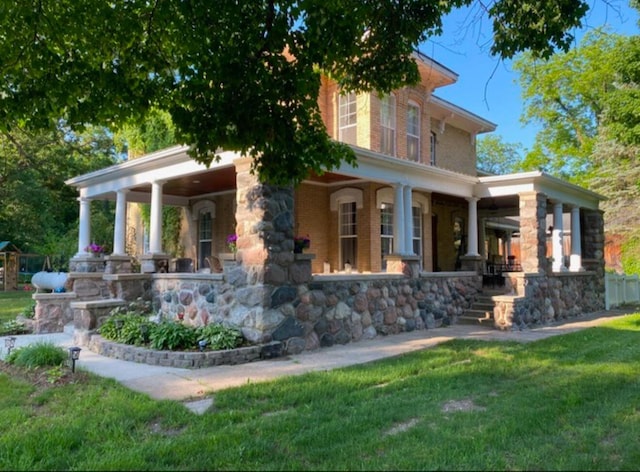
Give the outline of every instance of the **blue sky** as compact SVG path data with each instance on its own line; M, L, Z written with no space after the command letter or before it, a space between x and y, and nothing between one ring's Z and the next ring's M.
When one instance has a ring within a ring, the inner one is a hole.
M500 135L507 143L521 143L526 149L532 146L537 128L536 125L523 125L520 120L522 109L522 101L516 73L512 70L510 61L501 61L488 53L491 25L485 17L479 22L475 21L478 11L467 8L454 11L444 19L444 32L442 36L431 39L420 46L419 50L451 69L459 75L458 83L434 91L436 95L468 110L496 124L497 128L494 134ZM590 0L591 7L583 21L586 27L573 32L577 40L590 28L608 25L613 32L626 35L640 34L638 23L638 12L628 6L628 0Z

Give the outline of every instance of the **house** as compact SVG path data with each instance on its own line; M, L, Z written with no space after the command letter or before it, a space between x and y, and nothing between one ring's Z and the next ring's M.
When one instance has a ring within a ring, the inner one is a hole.
M185 321L197 325L217 320L241 328L245 337L254 342L281 341L288 353L410 330L432 328L456 322L487 289L482 284L500 277L500 293L493 292L493 321L499 329L517 328L604 309L603 221L599 195L541 172L501 175L480 175L476 169L476 136L496 129L494 124L437 96L437 89L455 84L458 75L429 57L416 53L422 83L380 97L377 93L340 95L337 84L326 78L321 83L320 106L329 135L352 146L357 156L357 167L346 164L323 175L312 175L294 189L261 184L250 172L250 159L232 152L221 152L221 160L208 168L189 158L186 146L176 146L66 181L79 191L80 217L78 251L70 263L76 332L87 341L109 308L139 296L152 298L156 308L172 318L182 312ZM90 202L105 199L116 200L113 253L97 258L84 250L91 242ZM162 208L168 204L183 209L179 254L167 254L162 245ZM150 203L150 218L146 228L132 215L137 203ZM309 237L311 246L300 255L294 252L294 236ZM237 234L237 253L228 254L227 236Z

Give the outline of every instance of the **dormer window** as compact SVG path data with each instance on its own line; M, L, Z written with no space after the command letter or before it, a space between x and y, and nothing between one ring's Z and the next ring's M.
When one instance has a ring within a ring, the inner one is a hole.
M380 149L382 153L394 156L396 155L396 100L394 95L390 94L381 98L380 105L380 122L381 130L380 134L381 138Z
M339 95L339 141L350 144L357 145L357 99L356 94L352 93L344 95Z
M407 159L414 161L420 161L420 107L416 104L409 101L407 111Z

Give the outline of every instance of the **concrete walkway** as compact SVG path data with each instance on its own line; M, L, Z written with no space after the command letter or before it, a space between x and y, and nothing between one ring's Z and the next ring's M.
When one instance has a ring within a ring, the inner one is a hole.
M152 398L185 401L188 407L197 412L209 407L211 400L205 398L209 393L231 387L314 371L323 371L346 366L365 363L410 352L429 348L446 341L456 338L529 342L594 326L638 311L638 307L629 307L592 314L547 326L523 331L499 331L488 327L461 324L448 327L403 333L344 345L340 345L273 360L266 360L234 366L219 366L192 370L148 365L103 357L86 349L82 350L75 368L87 370L101 376L115 379L130 389L147 394ZM68 327L64 333L16 336L16 348L36 342L49 341L66 348L73 346L73 327ZM3 339L0 346L5 356Z

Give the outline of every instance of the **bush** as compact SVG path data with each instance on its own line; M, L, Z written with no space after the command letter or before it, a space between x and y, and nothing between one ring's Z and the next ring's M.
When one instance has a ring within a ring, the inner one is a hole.
M12 335L23 334L30 332L29 328L24 324L15 320L5 322L0 325L0 336Z
M147 343L151 332L154 328L155 324L149 321L147 317L143 315L132 313L128 313L109 317L99 329L99 334L106 339L125 344L142 345Z
M181 323L177 323L169 321L165 321L155 325L150 334L151 348L159 350L178 350L193 349L196 344L196 330Z
M62 365L68 357L67 352L62 348L57 346L50 342L41 342L13 350L6 359L6 362L19 366L30 368L45 366L55 366Z
M237 347L243 342L243 337L240 331L236 329L224 326L220 324L211 324L197 329L197 340L205 340L207 343L207 347L213 350L232 349Z

